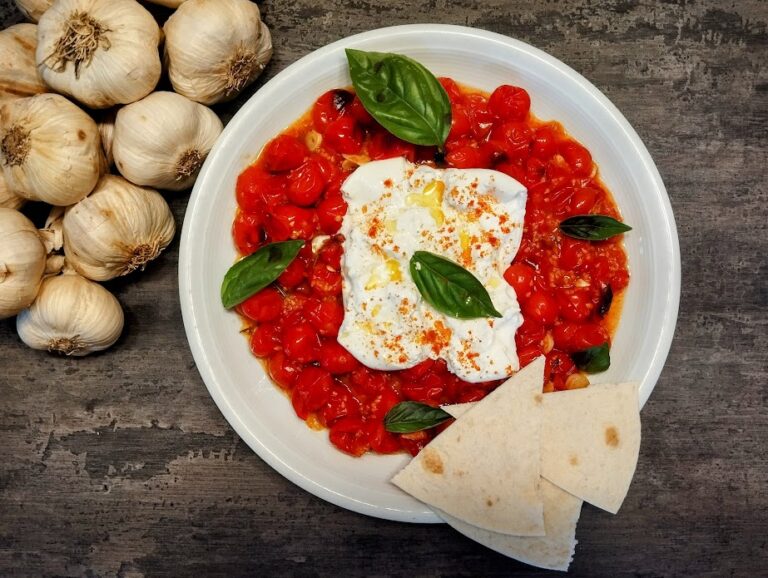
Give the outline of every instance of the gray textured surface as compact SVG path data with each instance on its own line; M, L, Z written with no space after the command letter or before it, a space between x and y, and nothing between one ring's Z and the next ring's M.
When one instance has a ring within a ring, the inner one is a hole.
M349 34L391 24L429 22L465 24L508 34L548 51L591 79L624 113L646 143L666 183L676 215L683 258L683 291L677 332L667 366L643 414L644 434L639 470L620 515L613 517L586 506L578 530L579 545L571 573L583 576L756 576L768 574L768 414L768 330L766 168L768 161L768 4L763 0L728 2L543 1L392 1L296 0L261 4L277 50L266 79L309 51ZM138 279L111 284L126 309L127 328L118 346L107 353L80 360L57 358L26 349L17 338L11 321L0 321L0 573L4 576L451 576L545 575L482 548L445 527L408 525L366 518L330 505L290 484L257 458L234 434L215 407L197 373L184 336L177 296L177 243ZM0 0L0 19L7 25L20 19L9 0ZM171 204L180 223L187 198L176 195Z

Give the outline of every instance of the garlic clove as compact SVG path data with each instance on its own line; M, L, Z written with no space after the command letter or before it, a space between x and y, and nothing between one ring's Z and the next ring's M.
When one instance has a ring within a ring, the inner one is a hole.
M16 24L0 32L0 103L19 98L46 92L47 88L37 70L35 62L35 52L37 44L37 26L33 24Z
M18 211L6 208L0 208L0 319L11 317L30 305L37 294L46 266L46 250L33 223Z
M38 22L41 16L50 8L54 1L55 0L15 0L16 5L25 16L34 22Z
M106 169L101 172L105 174L109 172L109 168L114 164L114 159L112 149L114 134L114 128L118 107L104 110L97 118L97 126L100 134Z
M44 81L58 92L72 97L92 108L107 108L116 104L133 102L142 98L152 91L160 78L161 66L159 55L160 29L151 14L135 0L59 0L41 17L38 27L38 46L36 52L36 62Z
M63 223L64 239L64 250L68 263L81 275L97 281L104 281L142 269L168 246L175 233L175 222L169 206L163 197L153 190L136 186L121 177L106 174L99 182L92 194L66 210Z
M62 96L54 94L43 94L8 102L0 107L0 161L7 186L15 193L32 200L36 200L59 206L71 205L86 196L94 187L99 177L102 164L100 138L96 124L85 112Z
M272 56L272 45L270 32L261 20L258 6L248 0L186 0L164 24L165 39L164 58L172 85L176 92L203 104L210 104L230 100L236 96L259 76Z
M124 325L123 310L115 297L103 287L76 274L65 274L47 278L43 282L38 295L31 307L22 311L17 318L17 331L23 342L32 348L74 356L82 356L108 348L118 340Z
M112 150L117 168L124 177L136 184L171 190L182 190L192 186L201 166L223 129L221 121L211 109L172 92L156 92L135 103L122 107L117 114L112 145Z

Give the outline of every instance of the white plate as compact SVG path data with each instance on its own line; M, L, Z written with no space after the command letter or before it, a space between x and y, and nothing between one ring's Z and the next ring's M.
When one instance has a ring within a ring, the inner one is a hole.
M344 48L399 52L414 57L438 76L449 76L465 84L489 91L504 83L525 87L532 97L532 110L539 118L559 120L569 133L589 148L632 231L625 239L632 278L626 296L622 318L612 346L612 366L600 381L640 380L641 404L647 400L657 380L669 350L678 312L680 277L679 247L673 215L664 186L648 151L628 122L599 90L563 63L529 45L497 34L464 27L440 25L409 25L380 29L346 38L313 52L282 71L254 95L231 120L202 169L191 196L182 231L179 271L181 304L187 336L200 373L218 407L243 440L273 468L304 489L332 503L367 515L408 522L438 522L433 512L389 483L388 479L409 460L405 455L348 457L332 447L325 432L312 431L296 417L287 397L270 382L258 361L249 352L237 315L222 308L219 295L220 281L236 257L230 233L236 206L234 191L237 175L254 160L264 144L299 117L325 90L350 85Z

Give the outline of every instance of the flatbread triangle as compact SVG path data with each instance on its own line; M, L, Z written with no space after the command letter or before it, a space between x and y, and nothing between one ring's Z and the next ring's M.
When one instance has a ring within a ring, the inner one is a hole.
M497 533L521 536L543 536L545 532L542 499L540 493L540 431L544 358L540 357L500 386L439 435L393 478L392 482L421 501L474 526Z

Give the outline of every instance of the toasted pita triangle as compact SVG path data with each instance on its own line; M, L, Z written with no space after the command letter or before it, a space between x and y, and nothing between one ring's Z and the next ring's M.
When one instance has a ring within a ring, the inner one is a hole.
M477 404L459 420L441 433L392 479L393 483L423 502L476 527L504 534L523 536L544 536L543 504L540 494L540 462L539 439L544 361L541 357L516 374Z
M623 383L618 385L598 384L581 389L558 392L544 396L541 441L541 475L556 485L595 506L615 514L621 506L633 477L638 458L641 434L637 383Z
M545 536L512 536L489 531L473 526L442 512L438 512L439 516L456 530L471 539L497 552L530 565L553 570L567 571L572 560L576 545L575 532L583 501L559 488L550 482L542 480L541 489L544 511Z

